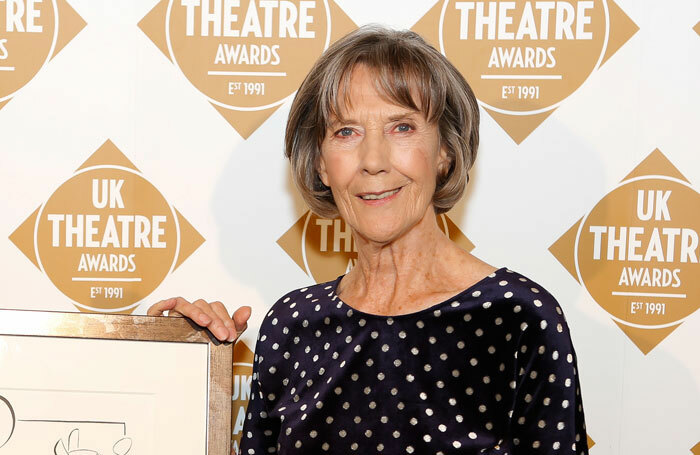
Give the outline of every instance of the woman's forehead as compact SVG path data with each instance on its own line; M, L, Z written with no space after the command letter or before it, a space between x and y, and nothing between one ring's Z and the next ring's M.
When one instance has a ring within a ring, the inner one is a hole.
M398 83L388 72L362 64L358 64L341 79L333 105L333 109L330 120L347 118L349 114L358 109L366 108L368 103L375 106L381 106L388 116L404 116L419 112L427 116L422 108L423 102L421 92L416 81L402 81Z

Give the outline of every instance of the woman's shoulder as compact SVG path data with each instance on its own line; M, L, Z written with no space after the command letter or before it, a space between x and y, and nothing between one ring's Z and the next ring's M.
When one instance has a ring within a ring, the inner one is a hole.
M277 324L276 319L287 319L292 317L296 319L300 315L308 311L312 311L316 306L335 299L335 289L338 279L331 281L295 289L284 294L274 303L264 318L263 325L267 322Z
M494 304L507 310L520 320L527 323L534 321L546 321L543 325L550 322L559 323L564 321L563 311L557 299L543 286L529 277L507 267L503 267L492 274L491 286L489 286L488 293Z

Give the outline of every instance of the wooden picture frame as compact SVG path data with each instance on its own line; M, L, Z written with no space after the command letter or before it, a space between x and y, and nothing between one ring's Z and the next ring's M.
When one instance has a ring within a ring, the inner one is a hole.
M60 389L71 383L70 375L75 371L76 390L68 390L73 394L92 393L99 402L100 387L90 375L110 377L105 398L116 397L114 403L124 403L130 399L129 390L114 390L119 379L101 370L108 368L121 371L125 381L134 384L151 381L149 386L134 386L134 403L144 402L177 406L181 403L193 403L190 407L206 417L204 422L186 421L179 417L170 422L162 420L179 414L166 412L159 416L157 423L186 442L187 437L179 427L185 430L193 429L193 440L204 441L201 455L231 455L231 411L233 343L220 343L206 331L183 318L13 310L0 310L0 391L0 454L4 454L2 446L9 443L18 423L47 422L52 420L19 420L20 414L3 395L3 387L19 396L33 399L27 390L44 391L38 384L46 383L46 393L37 401L46 402L55 382ZM64 439L56 443L54 454L71 453L71 448L82 454L94 452L78 446L78 433L71 432L67 447ZM133 440L124 437L119 448L116 442L109 451L99 451L100 455L129 454ZM195 387L191 390L169 389L187 383L206 384L206 396L202 397L202 387ZM50 377L40 378L43 364L56 364L61 373L45 373ZM65 362L55 360L56 352L69 353ZM72 417L77 409L71 405L63 408ZM189 365L206 366L206 372L196 370ZM150 444L159 448L153 454L160 454L161 441ZM202 398L206 401L206 410L198 408ZM43 432L34 423L33 434ZM10 378L13 374L19 376L13 384ZM105 406L100 406L100 414L105 415ZM30 388L25 388L26 380L33 384ZM142 448L131 453L146 453ZM11 368L3 368L4 359ZM25 354L13 352L26 349ZM175 361L166 365L167 358ZM11 429L7 421L12 418ZM129 449L123 448L128 441Z

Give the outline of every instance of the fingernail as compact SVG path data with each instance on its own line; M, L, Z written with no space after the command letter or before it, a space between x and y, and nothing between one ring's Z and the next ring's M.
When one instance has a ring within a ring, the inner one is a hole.
M230 331L228 341L231 342L235 341L237 337L237 332L236 334L235 330L231 330L233 331Z
M221 340L226 340L229 336L229 331L226 329L222 327L216 330L217 334L217 338L218 338Z
M207 324L211 322L211 318L204 314L201 314L199 318L200 323L205 324Z

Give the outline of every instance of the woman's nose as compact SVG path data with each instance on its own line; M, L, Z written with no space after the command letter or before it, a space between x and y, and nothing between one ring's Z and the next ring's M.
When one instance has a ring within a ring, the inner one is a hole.
M391 151L389 142L384 135L378 132L372 132L366 134L365 138L361 145L361 171L372 175L389 171L391 166L390 161L390 153Z

